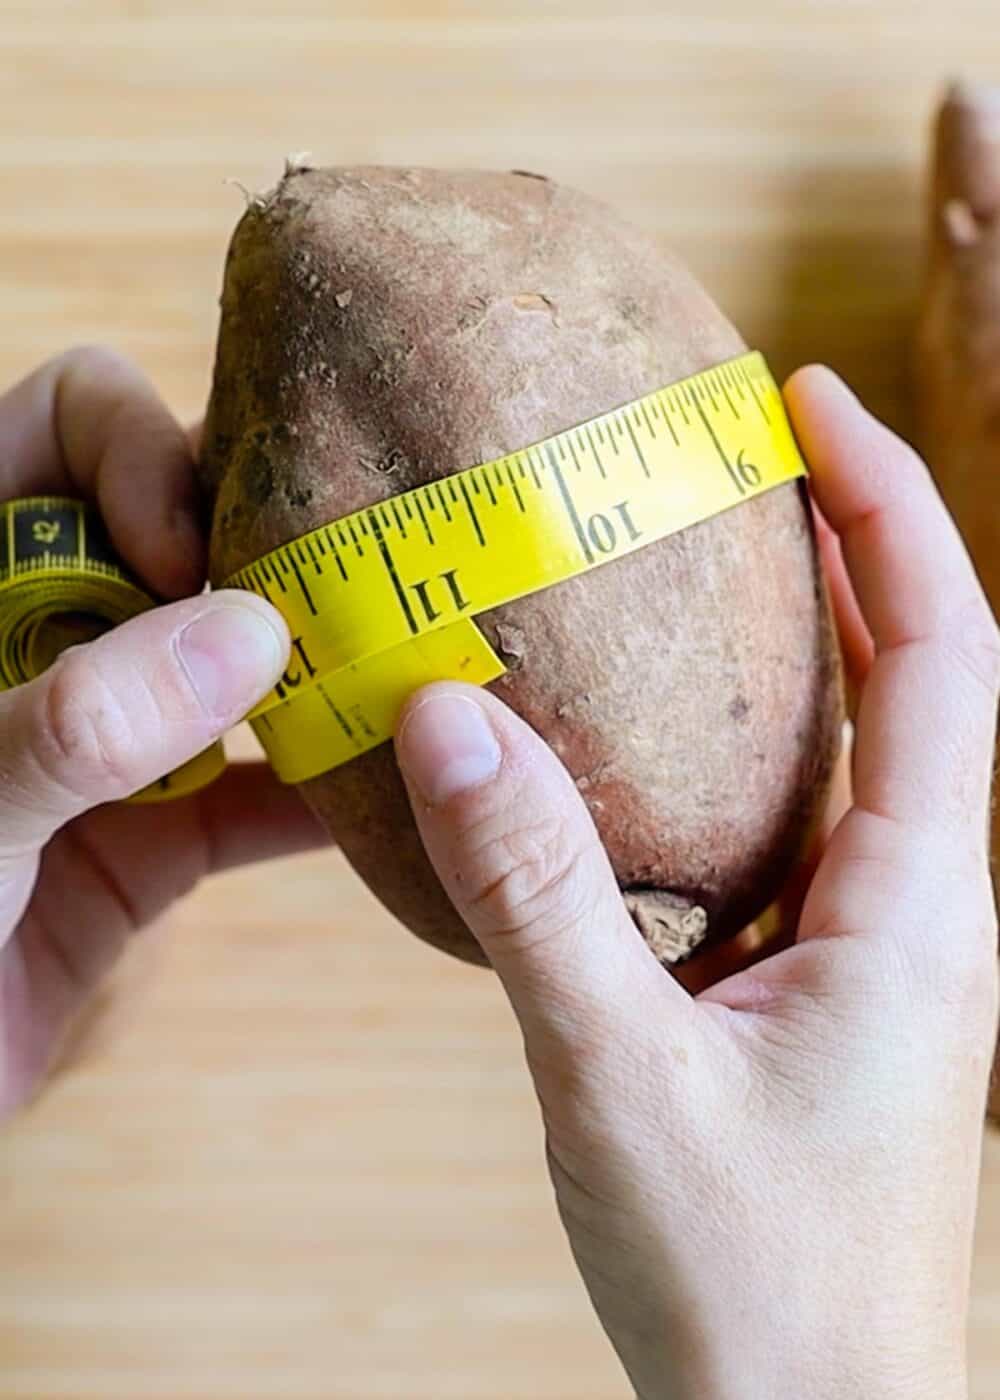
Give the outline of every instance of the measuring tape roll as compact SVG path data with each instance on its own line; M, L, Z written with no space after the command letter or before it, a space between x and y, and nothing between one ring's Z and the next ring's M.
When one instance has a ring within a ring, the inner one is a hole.
M415 688L430 681L455 678L485 685L506 669L473 620L475 616L603 565L806 474L777 386L760 353L749 353L491 463L469 468L336 520L282 546L226 579L226 585L254 591L284 614L293 638L293 659L281 682L249 717L277 775L287 782L301 782L340 765L391 737L399 709Z
M0 505L0 690L17 686L39 676L66 647L85 641L156 605L156 601L126 572L113 550L96 511L77 500L59 497L31 497ZM218 744L129 799L133 802L151 802L181 797L206 785L221 773L226 763L222 746Z

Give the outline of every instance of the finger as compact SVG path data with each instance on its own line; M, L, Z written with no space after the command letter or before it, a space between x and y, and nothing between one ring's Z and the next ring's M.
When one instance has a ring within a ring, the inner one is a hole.
M789 408L812 471L812 488L821 511L840 538L848 573L876 650L859 711L855 744L854 803L874 814L924 829L961 828L982 840L986 827L1000 671L1000 643L995 623L964 546L923 465L915 453L865 411L848 389L828 370L813 368L795 374L787 389Z
M773 927L770 920L762 918L740 931L737 935L720 943L710 944L670 970L672 975L691 995L704 999L712 999L708 995L715 986L774 952L782 931Z
M0 983L10 994L5 1013L12 1048L0 1086L13 1085L17 1099L38 1077L65 1029L92 999L132 936L192 889L204 875L240 864L296 854L330 842L295 790L281 785L265 763L233 764L212 786L179 802L133 807L112 804L90 812L58 833L45 847L37 889L16 938L0 950ZM67 918L67 891L72 893L72 918Z
M281 782L265 762L232 764L219 780L188 801L198 812L193 816L207 844L205 864L207 873L217 873L246 864L299 854L331 846L331 837L296 789Z
M68 650L36 680L0 696L0 771L5 777L0 796L0 858L14 859L39 848L60 827L89 808L130 795L198 753L239 720L277 681L287 661L288 637L284 623L269 605L245 592L224 591L151 610L85 646Z
M291 856L330 845L330 838L294 787L283 785L265 763L233 763L214 783L189 797L172 802L131 807L111 803L89 813L54 838L47 851L65 839L80 857L91 857L100 868L116 872L112 887L120 896L121 911L132 931L150 922L193 888L202 878L246 864ZM107 922L107 908L90 910L91 918L80 920L82 938ZM108 887L101 894L106 907Z
M246 863L289 856L329 845L329 838L294 789L282 786L265 764L243 763L232 766L211 786L178 802L130 807L112 803L90 812L61 830L45 848L38 885L28 913L37 926L35 938L22 936L26 960L46 959L47 977L34 979L64 1004L66 994L82 1005L117 958L128 939L189 893L205 876ZM73 919L65 918L65 896L72 890Z
M793 937L799 926L802 911L815 876L834 833L852 807L851 771L853 758L854 730L850 722L844 722L842 747L835 766L828 798L813 838L809 841L798 864L793 870L775 908L775 915L780 927Z
M46 364L0 398L0 493L4 499L40 493L81 495L96 502L117 551L153 591L165 597L178 597L200 590L205 577L205 545L200 523L193 456L184 432L135 365L111 350L90 347L74 350Z
M836 765L827 805L812 837L807 841L778 898L754 923L734 938L704 949L672 971L685 988L704 999L726 1003L731 989L725 984L730 978L793 945L798 937L803 909L833 832L851 806L850 761L854 730L845 722L843 746Z
M849 712L854 713L862 687L874 658L874 645L853 589L844 559L839 539L813 501L813 512L822 564L829 591L843 659L848 691Z
M588 812L566 771L543 742L491 694L475 688L445 682L419 691L403 712L395 745L422 839L446 891L501 978L524 1028L529 1049L542 1037L553 1036L577 1046L593 1039L595 1026L625 1023L652 980L671 988L677 1007L691 1006L683 992L665 978L630 919Z

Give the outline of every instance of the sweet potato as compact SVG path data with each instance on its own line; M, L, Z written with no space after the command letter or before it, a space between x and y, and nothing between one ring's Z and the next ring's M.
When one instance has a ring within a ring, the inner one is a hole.
M213 391L204 437L202 475L214 503L212 574L215 582L277 545L321 523L461 468L496 458L742 352L744 342L697 284L653 242L597 202L535 175L364 169L291 169L273 191L252 201L234 236L228 257ZM774 897L826 792L842 724L840 674L804 493L793 484L599 570L484 615L479 622L510 668L495 690L542 734L567 765L592 812L636 921L660 957L671 962L704 937L721 938L745 925ZM420 845L390 745L304 784L303 792L370 887L406 925L433 944L476 961L480 955L440 888Z

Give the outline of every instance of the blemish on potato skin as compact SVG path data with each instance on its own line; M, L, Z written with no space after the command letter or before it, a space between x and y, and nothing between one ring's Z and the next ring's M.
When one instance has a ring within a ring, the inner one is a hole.
M560 702L555 709L556 717L560 719L574 718L586 713L592 702L591 694L585 691L578 694L565 701Z
M527 649L527 639L523 630L515 625L504 623L496 623L494 629L496 640L496 648L510 671L517 671L523 666Z
M206 492L219 493L211 572L216 581L304 529L474 462L491 460L740 350L739 338L662 250L589 200L528 171L520 176L358 170L294 176L265 211L252 211L233 242L202 472ZM605 841L620 886L687 891L711 915L713 937L723 937L755 915L756 890L769 895L789 858L784 833L801 830L798 794L813 792L824 779L824 680L815 670L826 643L816 637L820 599L804 510L789 490L566 586L557 604L544 595L512 604L481 622L492 641L494 623L519 624L528 641L525 663L492 686L544 737L556 740ZM384 748L309 784L306 794L363 876L399 917L427 939L470 960L482 961L425 860L391 751ZM749 573L770 618L766 638L713 603ZM253 443L253 431L278 420L297 425L297 441ZM256 450L257 486L274 492L261 509L244 475ZM774 568L757 576L764 519ZM753 707L739 724L726 709L741 691ZM793 728L807 731L807 752L795 750ZM390 455L397 446L410 455L406 469ZM354 291L350 307L337 306L336 294ZM309 507L292 503L311 488Z
M409 470L410 464L407 454L399 448L391 448L379 458L359 456L358 461L366 470L382 476L389 476L401 471L405 473Z
M224 532L240 527L244 514L243 506L237 502L217 516L217 524L220 531Z
M244 463L242 475L248 500L256 507L264 506L273 496L276 484L274 468L270 460L263 451L256 449L249 454Z
M628 324L641 331L645 329L646 315L641 304L633 296L625 296L619 300L619 310L623 318Z
M693 898L662 889L626 888L623 892L624 901L634 922L655 956L666 965L673 965L683 961L709 937L709 918L707 910Z
M512 298L513 305L520 311L528 313L535 312L547 312L555 318L556 307L553 301L542 293L532 292L518 294Z
M489 313L491 305L491 299L485 295L476 295L469 299L460 311L457 320L457 330L460 334L478 330L486 319Z
M749 702L741 695L737 695L731 702L728 708L728 712L732 719L737 722L743 721L749 713L751 708Z
M373 362L367 377L372 390L390 390L396 387L405 375L408 363L416 351L413 345L401 344L384 349L376 345L371 346Z

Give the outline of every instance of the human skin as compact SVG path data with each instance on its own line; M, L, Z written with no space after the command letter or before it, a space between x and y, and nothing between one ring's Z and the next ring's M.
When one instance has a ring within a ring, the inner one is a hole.
M202 793L165 805L124 807L115 803L205 749L268 691L285 665L290 639L279 615L251 596L227 591L194 598L205 582L205 549L198 522L192 458L187 437L134 366L109 350L81 349L55 359L0 397L0 499L47 493L80 496L96 503L120 554L156 596L175 600L65 654L39 678L0 697L0 1118L33 1093L126 943L211 871L304 849L326 839L296 794L278 783L264 764L236 764Z
M787 387L788 405L811 468L814 497L842 550L841 592L853 589L846 612L868 629L870 663L860 683L851 804L832 833L805 896L794 944L692 998L659 967L632 927L589 815L559 761L495 696L449 683L416 694L403 717L395 745L421 834L441 880L499 975L518 1017L545 1127L548 1163L569 1240L592 1300L641 1400L893 1400L953 1400L966 1395L965 1328L983 1113L997 1012L996 935L986 836L1000 663L998 630L961 541L916 454L875 421L829 370L801 371Z

